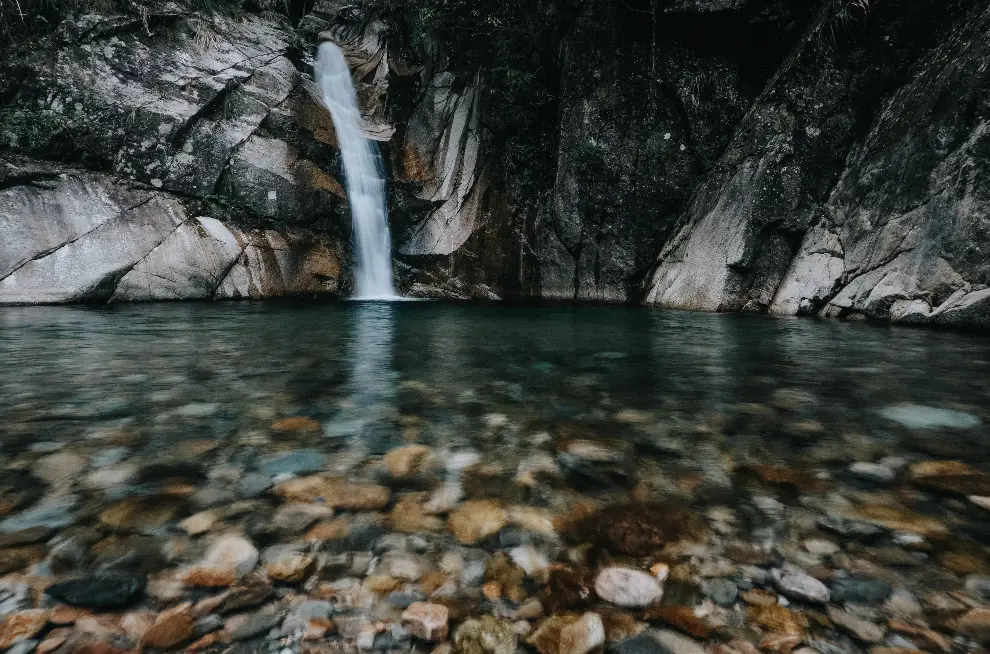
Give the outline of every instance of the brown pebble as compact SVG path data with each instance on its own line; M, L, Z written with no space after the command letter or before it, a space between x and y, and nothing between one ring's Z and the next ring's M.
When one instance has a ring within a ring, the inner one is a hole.
M272 432L281 433L315 432L319 430L321 426L319 422L311 418L303 416L296 416L283 419L272 424L271 428Z
M670 626L682 632L700 639L708 639L712 633L713 629L694 613L693 609L689 607L667 604L654 604L646 609L643 618L650 622L659 622Z
M190 603L186 603L161 613L156 619L154 623L145 633L141 641L144 645L161 649L173 647L186 640L192 636L194 624Z

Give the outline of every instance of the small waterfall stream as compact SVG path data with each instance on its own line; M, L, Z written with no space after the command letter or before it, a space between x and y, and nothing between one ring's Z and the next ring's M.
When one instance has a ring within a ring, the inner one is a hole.
M387 219L387 208L383 167L377 145L363 136L361 129L362 121L350 72L339 47L329 42L323 42L319 47L315 70L315 78L335 125L346 178L346 188L352 212L356 260L355 280L358 299L392 299L396 297L393 283L390 236Z

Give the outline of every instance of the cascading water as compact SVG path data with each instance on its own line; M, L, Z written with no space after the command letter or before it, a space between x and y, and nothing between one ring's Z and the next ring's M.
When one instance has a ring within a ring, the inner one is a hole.
M393 283L390 234L388 229L384 174L381 159L376 144L363 136L361 129L362 121L350 72L340 48L329 42L323 42L319 47L315 70L315 77L325 103L331 112L343 161L347 191L352 213L356 258L355 280L358 299L391 299L396 297Z

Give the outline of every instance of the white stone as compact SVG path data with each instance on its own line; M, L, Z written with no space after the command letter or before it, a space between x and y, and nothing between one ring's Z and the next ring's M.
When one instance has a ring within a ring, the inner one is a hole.
M575 622L564 627L560 634L560 654L586 654L605 643L605 629L601 618L597 613L589 612L584 614Z
M828 588L821 582L806 573L795 571L782 572L777 575L777 586L779 591L790 598L815 603L828 603L830 596Z
M599 597L606 601L618 606L629 607L644 607L660 599L663 594L662 586L655 578L647 573L635 569L622 567L610 567L601 571L595 581L595 590Z
M874 463L864 462L858 462L850 465L848 469L849 473L854 476L863 479L883 483L889 483L895 480L896 476L895 471L883 465Z
M529 578L540 578L546 574L548 567L548 562L545 556L538 551L531 545L524 545L511 549L509 554L514 563L524 570Z
M249 541L241 537L232 535L222 537L211 546L204 557L204 563L228 569L233 569L237 575L244 576L254 570L259 560L259 552Z
M841 549L839 545L831 541L823 539L808 539L802 543L805 550L814 555L823 556L835 554Z
M883 408L880 412L884 417L912 429L944 428L963 429L972 428L980 425L980 420L976 416L958 411L910 404L904 404Z

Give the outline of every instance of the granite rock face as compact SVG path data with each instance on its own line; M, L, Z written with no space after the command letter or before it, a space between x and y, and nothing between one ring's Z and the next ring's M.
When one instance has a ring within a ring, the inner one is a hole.
M300 231L246 230L211 217L190 215L177 197L151 188L127 185L115 178L66 168L57 173L46 163L42 172L31 172L30 164L6 162L6 172L21 170L21 177L9 176L5 189L0 191L0 230L6 236L0 244L0 304L254 298L337 292L343 284L340 243Z
M748 310L841 317L858 315L899 322L984 325L988 315L987 269L980 252L986 250L986 183L981 174L986 126L979 89L985 88L988 8L984 3L918 4L903 12L879 4L871 8L861 40L845 44L828 37L835 18L827 5L744 120L734 140L685 213L679 233L664 247L648 287L647 302L663 306L719 311Z
M533 298L625 302L714 311L752 311L911 323L984 326L990 314L986 168L987 1L914 2L909 8L865 1L703 0L566 3L548 11L543 77L552 81L534 120L554 125L552 138L528 144L550 154L525 198L507 171L517 164L493 131L491 80L504 73L498 61L467 63L426 26L416 45L406 37L415 6L377 12L373 4L322 0L298 15L253 9L235 17L209 16L156 3L145 16L89 14L70 17L46 38L46 45L5 63L0 81L0 141L8 150L0 183L0 302L256 297L350 291L350 224L334 127L312 81L312 53L320 39L339 44L352 71L368 137L378 142L390 187L390 215L398 286L404 294L437 298Z

